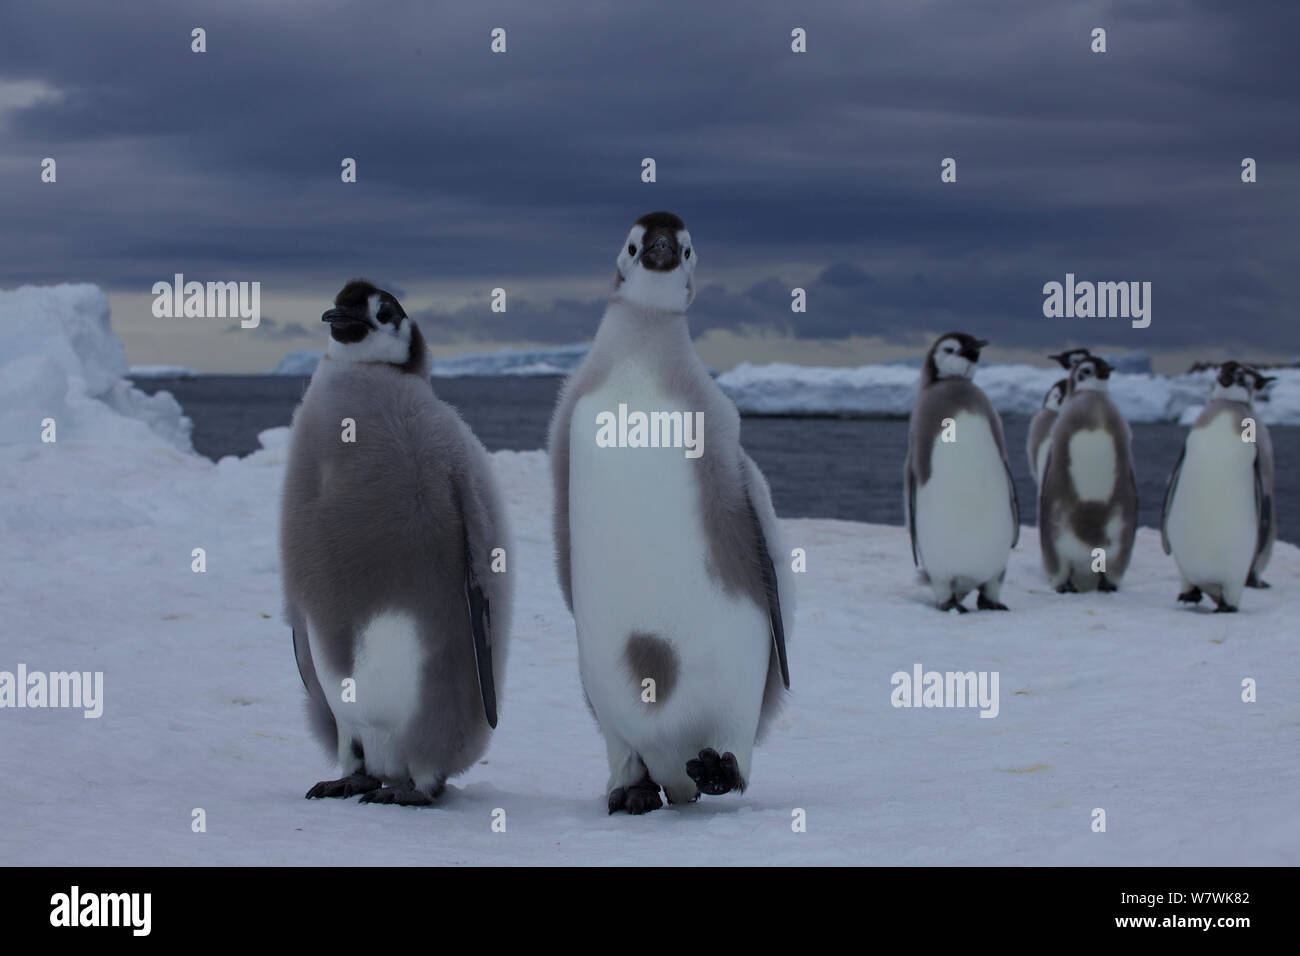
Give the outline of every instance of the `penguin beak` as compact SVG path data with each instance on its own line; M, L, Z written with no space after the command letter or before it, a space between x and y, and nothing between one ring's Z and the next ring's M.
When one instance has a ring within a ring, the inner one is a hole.
M329 322L332 326L363 325L371 328L370 320L355 313L337 307L326 311L322 315L322 321Z
M675 239L662 235L657 238L642 251L640 261L644 267L655 271L672 271L679 263L679 251Z
M976 340L974 343L960 350L959 355L971 361L978 361L980 356L980 350L989 344L987 340Z
M1048 354L1046 357L1055 361L1064 366L1065 362L1065 353L1057 353L1055 354Z

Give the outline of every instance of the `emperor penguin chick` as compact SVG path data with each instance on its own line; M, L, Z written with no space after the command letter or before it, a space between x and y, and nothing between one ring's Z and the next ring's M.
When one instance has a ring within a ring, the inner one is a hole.
M1032 418L1028 432L1026 448L1030 469L1036 484L1041 481L1042 466L1047 454L1050 431L1057 418L1068 388L1068 379L1061 379L1054 383L1045 395L1042 407Z
M295 414L282 504L280 548L287 614L313 729L328 751L335 753L345 776L314 785L307 798L362 796L363 802L427 805L442 792L445 780L468 769L483 753L497 718L498 689L502 686L511 613L511 584L501 559L510 547L504 515L486 450L452 408L438 400L431 387L429 354L419 329L393 296L362 280L349 282L321 318L330 324L330 343Z
M1045 572L1057 592L1116 591L1129 563L1137 526L1137 489L1132 467L1130 429L1107 393L1110 365L1097 356L1089 356L1076 362L1071 370L1067 397L1052 428L1039 485L1040 544Z
M1216 602L1218 612L1236 612L1243 590L1275 533L1271 485L1264 474L1271 465L1271 444L1266 454L1267 432L1255 417L1252 401L1259 375L1251 369L1230 360L1219 367L1209 401L1192 426L1167 485L1161 521L1162 543L1166 554L1172 554L1181 574L1179 601L1197 604L1205 591Z
M555 492L554 530L559 584L575 619L582 684L608 749L608 812L644 813L661 807L660 787L674 804L745 788L751 779L752 748L770 722L789 683L785 646L792 627L793 583L766 480L740 445L740 416L703 367L692 345L685 312L694 295L695 248L684 222L669 212L644 215L634 224L617 259L614 292L587 357L563 387L548 437Z
M908 453L904 468L905 516L910 535L914 562L920 567L933 590L940 610L968 611L961 601L971 590L978 589L977 608L1007 610L999 598L1010 550L1018 543L1019 525L1018 501L1007 458L1002 422L984 392L972 382L984 341L956 332L941 336L930 349L922 369L916 402L910 418Z

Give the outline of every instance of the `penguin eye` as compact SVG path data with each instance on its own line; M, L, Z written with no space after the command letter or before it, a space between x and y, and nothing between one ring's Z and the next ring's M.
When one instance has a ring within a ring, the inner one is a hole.
M635 244L629 244L628 249L629 255L635 256L636 252L636 248Z
M687 248L684 253L684 259L689 260L691 253L691 249Z

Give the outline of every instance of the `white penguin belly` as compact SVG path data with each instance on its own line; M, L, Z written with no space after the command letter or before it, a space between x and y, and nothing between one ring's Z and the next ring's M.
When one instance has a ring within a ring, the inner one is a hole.
M629 362L614 369L603 385L575 404L570 433L570 531L574 609L584 686L605 731L612 729L636 749L672 748L684 733L708 732L716 726L756 727L766 677L771 637L766 612L744 594L728 595L709 574L710 546L703 526L698 476L711 455L731 452L709 446L709 421L704 422L703 458L686 458L683 448L613 448L596 446L597 415L626 404L630 411L702 411L683 408L680 398L663 394L650 373ZM630 672L625 651L632 633L645 634L670 642L677 656L677 675L670 695L650 709L641 698L641 686Z
M937 435L932 446L929 481L917 488L915 506L915 528L921 564L932 579L940 581L963 579L978 584L1000 575L1006 564L1014 535L1007 473L986 417L963 412L954 416L956 441L945 442Z
M1117 478L1117 465L1112 435L1103 429L1085 429L1076 432L1068 438L1068 472L1077 497L1082 502L1108 502L1112 496Z
M1193 585L1239 584L1246 579L1254 556L1257 531L1257 516L1254 492L1254 444L1243 442L1229 415L1220 415L1204 428L1192 430L1188 435L1183 463L1165 527L1172 553L1183 576Z
M403 781L410 773L405 754L400 752L398 743L421 705L420 696L424 655L416 619L407 612L387 611L372 618L356 639L353 672L348 674L330 672L325 653L310 636L313 659L327 699L337 722L341 738L349 737L362 745L367 773ZM350 677L354 682L352 694L346 692L342 682ZM318 632L309 621L309 636Z

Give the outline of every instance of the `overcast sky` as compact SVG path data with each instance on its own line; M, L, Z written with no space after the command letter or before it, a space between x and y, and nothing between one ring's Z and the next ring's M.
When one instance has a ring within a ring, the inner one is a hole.
M207 369L266 369L287 349L321 345L320 313L348 278L364 275L396 291L438 348L583 341L594 333L625 232L641 213L666 207L685 218L701 257L692 329L728 352L706 360L785 357L856 362L914 352L931 333L961 328L1028 355L1068 342L1178 354L1300 355L1300 314L1293 289L1300 253L1300 5L1293 2L1041 2L1035 0L581 3L527 0L446 4L224 0L218 3L0 2L0 286L91 280L109 292L132 362L177 362ZM260 281L264 327L230 332L228 320L153 318L150 287L178 272L193 280ZM1044 318L1042 285L1070 272L1080 279L1152 282L1152 325L1140 330L1121 319ZM496 285L508 290L508 313L492 314L487 297ZM790 288L808 289L808 312L790 312ZM1241 183L1242 157L1258 160L1258 183ZM489 52L492 28L507 30L507 53ZM358 182L340 182L342 158L357 159ZM792 28L807 29L807 54L790 51ZM42 158L57 159L57 183L40 182ZM940 182L942 158L957 159L957 183ZM641 158L656 159L658 182L641 183ZM1092 28L1106 28L1107 53L1090 52ZM207 53L191 53L192 28L207 30Z

